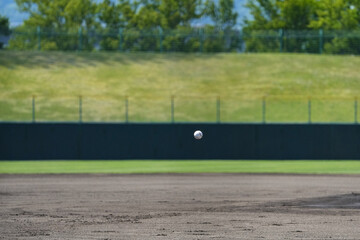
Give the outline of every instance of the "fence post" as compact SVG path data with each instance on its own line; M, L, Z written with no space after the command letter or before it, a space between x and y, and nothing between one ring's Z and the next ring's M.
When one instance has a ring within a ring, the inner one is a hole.
M310 125L311 121L311 99L309 96L308 101L308 122Z
M36 122L35 115L35 95L33 95L32 98L32 122L35 123Z
M37 26L37 36L38 46L37 47L39 52L41 49L41 31L40 26Z
M159 27L159 34L160 48L160 53L164 52L163 51L163 46L162 41L163 35L163 31L161 27Z
M125 99L125 121L127 124L129 119L128 116L128 96L126 96Z
M79 37L78 50L81 51L82 49L82 27L81 26L79 27L78 36Z
M243 37L242 30L240 30L239 33L239 49L240 51L238 52L243 52Z
M118 49L121 53L123 49L123 47L122 49L123 35L123 30L121 27L119 30L119 44Z
M281 48L279 49L281 54L283 51L283 39L284 33L283 29L279 29L279 35L280 47Z
M354 122L357 123L358 123L357 116L357 107L358 109L357 105L358 105L357 97L355 97L354 104Z
M82 97L80 94L79 99L79 122L82 123Z
M175 109L173 108L175 107L174 104L174 97L172 94L171 99L171 122L174 123L175 122L174 113Z
M262 102L262 122L265 123L266 123L266 97L263 97Z
M221 121L221 107L220 103L221 104L220 100L220 96L218 96L217 99L217 123L220 123Z
M322 54L323 48L323 29L319 29L319 53Z
M203 40L204 36L203 29L201 29L203 28L199 29L200 37L200 52L203 53L203 48L204 38Z

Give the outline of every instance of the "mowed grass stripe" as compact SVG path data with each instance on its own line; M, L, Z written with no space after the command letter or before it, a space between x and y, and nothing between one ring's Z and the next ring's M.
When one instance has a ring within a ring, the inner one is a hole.
M274 161L268 160L194 160L125 160L115 160L111 161L107 160L77 161L0 161L0 173L5 174L36 174L59 173L122 173L126 174L135 173L285 173L308 174L360 174L360 161L347 161L323 160L319 161L305 160L278 160Z

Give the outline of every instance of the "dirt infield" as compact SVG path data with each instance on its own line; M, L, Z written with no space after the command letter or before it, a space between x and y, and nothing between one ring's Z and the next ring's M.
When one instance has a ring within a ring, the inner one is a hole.
M86 175L0 175L0 239L216 239L360 239L360 176L269 175L259 174L163 174L141 175Z

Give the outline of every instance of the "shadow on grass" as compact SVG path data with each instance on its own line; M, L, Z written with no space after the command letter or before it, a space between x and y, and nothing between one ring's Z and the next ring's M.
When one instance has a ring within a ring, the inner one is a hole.
M54 66L66 68L70 66L82 68L83 67L96 66L100 64L114 65L115 64L130 64L146 62L153 62L170 61L174 62L181 61L191 61L198 59L221 58L222 56L218 54L204 54L192 53L188 54L184 53L129 53L107 52L50 52L22 51L16 51L0 50L0 65L9 69L13 69L17 67L38 68L49 68Z

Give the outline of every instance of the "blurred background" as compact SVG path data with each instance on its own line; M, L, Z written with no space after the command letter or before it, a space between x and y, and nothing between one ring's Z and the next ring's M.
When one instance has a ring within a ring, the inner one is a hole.
M358 73L359 59L354 56L360 53L360 2L356 0L306 0L302 1L222 0L140 0L136 1L124 0L59 0L49 1L27 0L2 0L0 4L0 87L0 121L138 122L324 122L358 123L358 99L360 84Z

